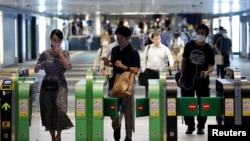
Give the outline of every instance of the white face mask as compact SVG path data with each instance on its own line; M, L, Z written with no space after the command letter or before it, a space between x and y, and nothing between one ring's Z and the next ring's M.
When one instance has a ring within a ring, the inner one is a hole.
M194 33L193 31L191 35L194 37L196 35L195 31Z
M227 33L223 33L223 35L226 39L227 36Z
M59 43L51 42L53 48L54 47L60 47L61 45L61 43Z
M196 41L200 43L205 41L205 36L203 35L196 35Z
M108 46L110 44L106 41L103 41L102 44L102 46Z

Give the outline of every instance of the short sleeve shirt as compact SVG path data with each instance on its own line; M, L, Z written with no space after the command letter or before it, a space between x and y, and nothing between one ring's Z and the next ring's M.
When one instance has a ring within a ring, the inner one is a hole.
M214 54L212 47L208 44L203 45L205 46L199 46L194 42L196 41L189 41L184 48L183 57L186 61L184 75L187 79L191 79L197 76L197 77L200 76L201 71L205 71L208 69L209 65L215 65Z
M136 67L140 68L140 57L138 51L132 48L132 47L130 44L122 50L121 51L119 46L117 46L112 49L111 57L111 61L113 65L113 71L114 75L113 75L115 78L115 75L120 73L124 72L124 70L120 68L119 68L114 65L117 60L121 60L122 64L126 65L124 66L132 67Z

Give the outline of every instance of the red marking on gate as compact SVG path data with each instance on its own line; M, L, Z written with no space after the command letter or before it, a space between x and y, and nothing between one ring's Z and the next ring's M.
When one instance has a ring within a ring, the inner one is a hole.
M142 112L144 107L143 108L143 104L139 104L138 107L139 112Z
M206 111L210 109L210 103L208 102L204 102L203 105L203 109Z
M190 102L188 106L190 111L194 111L196 108L196 104L193 102L191 102L191 104Z
M113 111L115 110L115 106L112 102L110 105L110 110Z

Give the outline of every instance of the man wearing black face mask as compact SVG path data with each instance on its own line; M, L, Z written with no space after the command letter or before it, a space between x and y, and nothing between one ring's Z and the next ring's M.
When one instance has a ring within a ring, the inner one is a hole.
M114 80L117 74L121 74L125 71L129 71L136 74L138 73L140 66L140 57L138 51L134 50L129 41L131 37L131 32L129 28L124 26L119 26L115 32L117 39L118 46L113 47L111 53L111 58L110 62L108 59L103 59L105 65L111 65L113 68L113 77L108 81L110 81L109 85L109 89L112 89L114 84ZM125 122L126 136L125 141L132 141L132 133L134 130L134 120L135 122L134 115L134 87L131 96L127 96L122 98L119 98L118 101L119 116L117 117L112 117L112 126L114 130L114 137L115 141L119 141L120 139L120 135L121 125L123 114L125 117Z
M209 83L210 84L209 74L213 72L215 60L214 59L214 53L212 48L209 44L205 42L205 40L209 33L209 30L207 26L203 24L200 24L196 29L196 39L195 41L191 41L186 44L184 48L183 57L181 67L181 73L179 83L178 81L178 86L181 87L181 96L184 97L194 97L195 93L198 98L198 103L200 103L200 97L209 97L210 95ZM186 133L187 134L192 134L195 129L195 124L194 117L192 116L184 116L185 123L188 127ZM197 133L201 135L204 134L205 122L206 124L207 117L203 116L200 116L200 111L197 117L198 122L197 127L198 128ZM198 108L199 110L202 108Z

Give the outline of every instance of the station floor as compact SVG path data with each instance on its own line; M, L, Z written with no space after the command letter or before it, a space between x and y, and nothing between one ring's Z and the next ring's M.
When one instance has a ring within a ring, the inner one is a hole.
M68 104L68 114L74 124L75 122L75 116L74 112L75 106L74 88L76 83L80 80L85 79L85 74L86 70L92 67L93 62L96 52L92 51L87 52L85 51L70 51L71 57L71 61L73 68L65 73L67 80L69 89ZM34 123L30 127L30 141L51 141L50 137L49 132L45 131L45 128L41 126L39 109L37 106L38 110L33 113L32 123ZM11 78L11 73L17 71L18 68L28 68L31 76L36 76L40 81L45 73L41 71L35 74L33 70L36 60L32 60L24 63L21 63L14 65L6 67L0 70L0 82L5 79ZM135 131L133 134L133 141L149 141L149 117L140 117L135 119ZM195 130L192 135L186 135L185 132L187 127L185 125L182 116L178 116L178 141L207 141L207 126L206 126L204 135L197 135ZM241 75L247 77L245 78L250 78L249 67L249 59L239 58L238 56L234 56L234 58L231 62L231 67L240 69ZM104 117L104 141L114 141L113 136L113 131L111 127L111 121L109 117ZM67 130L62 131L62 141L75 141L75 127ZM215 85L216 75L215 70L211 76L211 96L215 96ZM144 97L144 88L140 86L136 86L136 97ZM206 125L215 125L216 123L215 117L212 116L208 118ZM124 120L123 119L121 134L121 141L125 138Z

